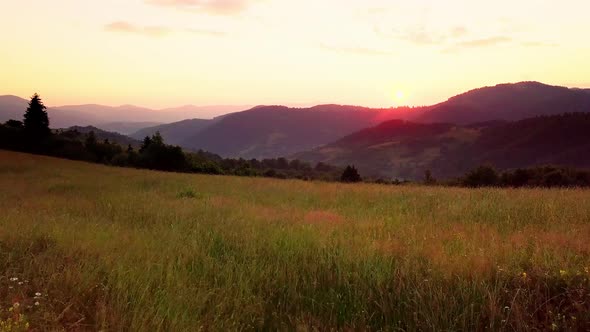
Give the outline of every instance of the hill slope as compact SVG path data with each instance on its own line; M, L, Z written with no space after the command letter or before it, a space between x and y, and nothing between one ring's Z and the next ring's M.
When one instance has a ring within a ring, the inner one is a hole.
M332 105L322 105L305 109L297 109L280 106L269 106L259 107L246 111L227 115L217 122L188 138L183 142L183 146L193 149L203 149L228 157L259 158L266 158L284 156L325 144L347 134L368 126L390 119L409 116L407 109L371 109L359 107Z
M93 126L84 126L86 127L78 126L71 126L63 131L75 131L82 134L88 134L93 131L98 141L102 141L108 139L112 143L116 143L124 147L128 145L132 145L133 147L137 147L141 145L140 141L124 135L122 135L116 132L109 132Z
M445 124L422 124L400 121L389 121L378 126L360 131L332 143L308 152L294 154L292 157L313 162L324 162L341 166L354 163L364 175L418 179L422 177L425 170L430 169L438 177L444 178L462 175L468 170L480 164L489 163L499 168L504 169L547 164L554 164L581 167L590 167L590 113L577 113L562 115L537 117L514 122L493 122L464 126Z
M514 84L504 84L476 89L453 97L445 102L435 105L427 109L413 120L419 122L446 122L460 124L464 124L494 120L505 120L514 121L541 115L554 115L569 112L590 112L590 93L586 90L547 85L536 82L522 82Z
M559 329L585 332L590 324L588 268L590 264L588 237L590 226L590 190L512 190L406 186L398 187L181 174L112 167L0 150L0 232L0 266L4 267L0 300L9 307L18 299L21 310L40 301L24 318L31 331L107 330L112 331L283 330L468 331L491 325L501 331L500 319L509 328L520 331L545 331L560 314ZM42 292L41 299L32 298L36 292Z
M188 137L195 135L217 121L218 120L196 119L190 119L177 122L144 128L133 133L130 136L141 141L145 136L153 136L158 130L166 142L173 145L183 145Z

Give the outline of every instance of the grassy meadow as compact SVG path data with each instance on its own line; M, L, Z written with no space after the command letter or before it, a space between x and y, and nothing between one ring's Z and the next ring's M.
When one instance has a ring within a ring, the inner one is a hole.
M4 151L0 155L0 331L28 330L181 331L216 330L449 330L589 330L590 322L590 190L505 189L477 189L361 184L346 184L181 174L118 168Z

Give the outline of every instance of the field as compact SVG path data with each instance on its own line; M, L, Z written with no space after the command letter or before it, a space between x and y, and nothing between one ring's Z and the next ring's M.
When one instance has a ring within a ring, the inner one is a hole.
M173 331L220 330L532 330L590 330L590 191L579 190L505 189L470 189L414 186L349 185L344 184L166 173L110 167L11 152L0 152L0 331L24 329L38 330Z

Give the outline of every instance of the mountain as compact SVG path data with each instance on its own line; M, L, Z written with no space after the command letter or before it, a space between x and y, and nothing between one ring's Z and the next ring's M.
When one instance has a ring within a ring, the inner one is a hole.
M183 145L187 138L198 133L218 120L194 119L190 119L177 122L144 128L133 133L130 136L141 141L145 136L151 136L159 131L167 144L176 145Z
M513 84L502 84L491 87L485 87L469 91L451 98L444 102L430 107L412 120L419 122L445 122L459 124L464 124L494 120L505 120L514 121L541 115L552 115L570 112L590 112L590 93L586 90L547 85L537 82L522 82Z
M425 124L396 120L386 122L374 127L359 131L334 142L307 152L293 154L292 158L315 162L323 162L339 166L354 164L362 174L372 176L411 179L420 179L426 170L431 170L435 177L446 178L459 176L479 165L489 163L500 169L505 169L550 164L580 167L590 167L590 113L575 113L562 115L542 116L511 122L494 121L462 126L441 123Z
M322 145L355 131L393 118L408 117L411 112L409 108L391 109L374 109L352 106L328 105L321 105L309 108L290 108L282 106L261 106L245 111L228 115L184 140L181 145L194 150L199 149L210 151L225 157L266 158L285 156Z
M178 121L180 120L197 118L204 119L211 119L230 113L237 112L249 109L253 106L249 105L217 105L205 106L185 105L178 107L161 109L160 112L170 114L174 114L177 119L172 121ZM165 121L168 122L173 122L171 121Z
M0 122L4 122L11 119L22 120L24 112L28 105L28 101L19 97L11 95L0 96Z
M110 106L95 104L86 104L84 105L70 105L54 107L48 107L48 112L50 119L50 127L55 128L65 128L77 125L85 126L89 125L108 130L129 134L143 128L192 118L208 118L229 112L241 111L248 108L244 106L235 106L229 105L215 106L201 106L187 105L179 107L156 110L132 105ZM0 96L0 122L4 122L10 119L21 120L28 104L28 100L10 95Z
M112 143L116 143L122 146L132 145L134 147L139 147L141 144L141 142L127 136L114 132L109 132L93 126L73 126L66 129L60 129L65 132L70 131L77 132L83 134L87 134L93 131L98 141L102 141L108 139Z
M50 126L53 128L63 128L80 124L94 124L100 122L99 118L91 113L75 112L64 110L57 108L48 108L47 110L50 117ZM21 120L28 106L28 100L18 97L10 95L0 96L0 122L4 122L10 119Z
M100 124L101 129L108 131L120 133L121 134L130 136L132 134L142 129L161 125L164 123L154 122L111 122L109 123L104 123Z
M56 109L64 111L77 112L94 115L99 119L100 123L117 122L144 122L167 123L195 118L207 118L230 112L242 111L248 107L242 106L201 106L187 105L179 107L160 109L158 110L130 105L123 105L114 107L94 104L88 104L86 105L73 105L56 107Z

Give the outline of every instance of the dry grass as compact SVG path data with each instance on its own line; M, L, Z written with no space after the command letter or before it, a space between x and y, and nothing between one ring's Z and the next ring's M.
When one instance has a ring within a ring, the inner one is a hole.
M394 187L177 174L115 168L30 155L0 151L0 309L0 322L12 317L14 302L24 303L18 309L33 330L117 330L174 331L255 329L284 330L334 329L358 330L590 330L590 217L589 190L520 190ZM38 305L34 305L36 291L44 294ZM10 279L28 280L21 286Z

